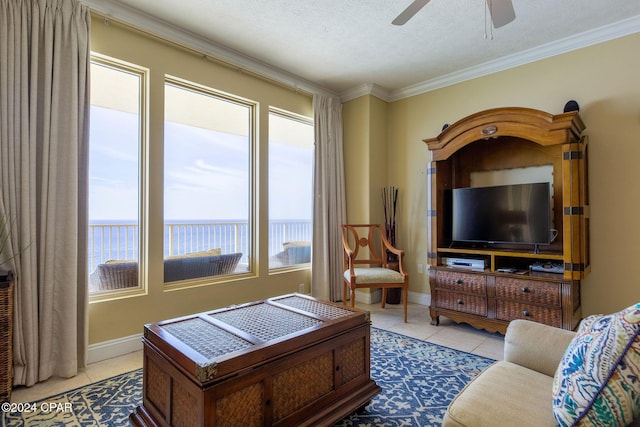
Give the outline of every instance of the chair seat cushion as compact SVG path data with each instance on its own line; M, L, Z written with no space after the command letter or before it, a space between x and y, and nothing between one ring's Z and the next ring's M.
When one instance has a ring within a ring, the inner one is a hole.
M377 268L354 268L354 271L356 284L394 283L404 283L404 276L395 270L384 268ZM350 279L350 270L346 270L344 273L344 277L348 282Z

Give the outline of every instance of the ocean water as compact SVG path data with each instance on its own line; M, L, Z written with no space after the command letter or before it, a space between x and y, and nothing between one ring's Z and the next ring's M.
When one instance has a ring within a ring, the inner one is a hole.
M164 257L219 248L225 253L243 252L243 257L240 262L248 262L250 231L248 222L237 220L182 220L167 222L164 226ZM88 251L89 271L93 271L97 265L108 260L132 260L137 259L139 251L139 230L134 221L120 220L118 221L90 221L88 241ZM311 222L307 220L281 220L269 222L269 248L270 256L275 254L282 249L282 244L288 241L311 240Z

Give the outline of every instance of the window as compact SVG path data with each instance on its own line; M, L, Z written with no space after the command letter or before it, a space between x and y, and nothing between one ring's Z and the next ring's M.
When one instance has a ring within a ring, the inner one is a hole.
M282 111L271 109L269 116L269 266L272 269L310 263L311 256L313 193L314 129L310 119Z
M143 132L145 73L143 69L97 55L92 55L91 68L91 87L89 169L89 203L88 257L89 285L90 294L94 295L139 287L140 231L140 200L141 176L140 172Z
M252 251L252 164L254 106L249 102L218 93L213 90L168 77L165 83L164 168L164 281L171 282L240 273L249 271Z

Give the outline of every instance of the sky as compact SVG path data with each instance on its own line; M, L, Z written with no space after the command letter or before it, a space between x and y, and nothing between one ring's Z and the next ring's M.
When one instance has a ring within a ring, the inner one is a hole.
M164 175L165 221L188 220L217 220L230 219L247 220L249 208L249 142L247 137L170 122L165 122L165 170ZM91 114L89 215L92 221L133 220L138 217L138 181L139 169L138 124L136 115L92 105ZM282 141L269 141L269 214L271 220L296 219L311 219L312 181L313 146L302 147Z

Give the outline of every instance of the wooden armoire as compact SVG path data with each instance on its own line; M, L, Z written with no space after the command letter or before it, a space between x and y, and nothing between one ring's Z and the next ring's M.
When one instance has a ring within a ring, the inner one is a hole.
M577 111L554 115L535 109L512 107L491 109L468 116L447 127L436 137L424 140L432 156L428 171L428 223L430 247L428 257L431 298L430 313L433 324L438 324L441 315L458 322L464 322L489 331L504 333L511 319L523 318L567 329L575 329L581 319L581 282L590 270L589 237L589 208L587 174L587 138L583 134L585 126ZM552 220L557 236L551 244L540 246L506 243L474 243L453 241L451 231L452 214L450 190L471 187L478 174L501 174L507 181L538 167L550 169ZM483 268L460 268L445 261L452 258L483 261ZM537 271L531 266L555 265L555 272Z

